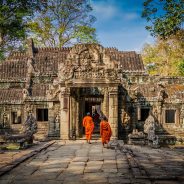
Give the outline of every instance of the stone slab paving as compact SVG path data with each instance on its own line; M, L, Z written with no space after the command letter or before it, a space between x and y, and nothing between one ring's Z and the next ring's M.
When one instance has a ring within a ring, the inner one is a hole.
M181 150L167 148L153 149L149 147L143 146L124 145L122 148L122 152L126 153L130 167L135 178L138 179L144 178L144 179L148 178L154 184L167 184L184 183L184 149L179 149Z
M164 149L153 149L146 147L123 145L119 146L117 141L117 146L112 149L103 148L99 140L94 140L92 144L88 144L83 140L78 140L76 141L57 141L49 147L36 154L13 169L9 172L0 177L0 184L42 184L58 184L131 184L179 184L184 182L183 173L184 169L183 158L184 160L184 155L181 150L178 152L174 150Z
M42 150L45 149L54 143L56 141L50 141L48 142L40 142L35 144L31 147L27 149L23 150L9 150L1 151L0 156L0 176L12 169L22 162L36 154Z

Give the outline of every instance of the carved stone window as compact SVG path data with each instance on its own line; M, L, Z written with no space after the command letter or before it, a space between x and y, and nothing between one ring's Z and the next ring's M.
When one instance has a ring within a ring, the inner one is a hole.
M167 110L165 112L165 123L175 123L175 110L171 109Z
M36 113L37 121L48 121L48 109L36 109Z
M138 120L141 121L145 121L149 115L149 113L150 109L148 108L141 108L139 112L138 110Z
M17 112L11 112L12 125L13 124L21 124L21 116L18 116Z

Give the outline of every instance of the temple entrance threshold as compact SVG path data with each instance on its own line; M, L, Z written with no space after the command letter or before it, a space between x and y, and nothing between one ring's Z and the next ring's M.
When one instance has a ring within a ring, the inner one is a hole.
M88 111L93 119L95 125L93 135L93 139L99 139L100 137L100 117L102 117L103 113L103 108L104 96L99 90L97 87L90 87L86 88L72 88L71 90L70 103L70 137L72 137L72 131L75 135L77 140L78 139L85 138L85 130L83 126L83 118L87 115Z
M108 117L111 126L112 132L112 137L113 139L118 137L117 131L118 129L118 92L117 87L72 87L64 88L63 86L63 90L60 97L61 107L61 112L60 116L62 117L60 120L60 139L80 139L85 137L85 133L84 128L82 124L83 119L89 111L92 116L95 124L94 134L93 139L100 138L100 117L104 116L104 115Z
M100 118L102 114L101 107L101 103L99 102L92 102L86 101L85 104L85 113L86 115L89 111L91 115L92 116L95 127L94 128L94 134L100 134L100 120L101 122ZM85 133L83 130L83 134Z

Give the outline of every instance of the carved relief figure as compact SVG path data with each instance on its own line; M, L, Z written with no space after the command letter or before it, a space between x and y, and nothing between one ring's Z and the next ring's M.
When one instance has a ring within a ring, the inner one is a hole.
M54 127L55 132L56 131L59 131L60 123L60 119L58 113L55 118L54 124L55 122Z
M152 113L151 111L148 117L145 121L144 127L144 131L147 135L147 138L149 142L147 143L149 144L151 140L151 144L154 145L158 145L158 136L155 134L156 124L155 120L152 114Z
M72 65L65 65L64 63L60 63L59 66L58 74L58 78L56 82L55 80L55 83L60 82L62 82L73 78L74 74L74 71L79 67Z
M164 101L165 91L166 90L161 89L158 94L158 101L164 102L162 101Z
M25 122L22 127L22 130L21 130L24 135L27 136L31 136L37 132L37 125L36 118L31 114L33 113L29 113Z
M28 73L26 74L31 75L34 71L35 73L35 70L33 66L33 62L32 58L28 58L27 65L28 69Z
M128 128L129 128L130 124L130 117L127 112L123 109L122 112L122 114L121 118L123 127Z
M9 117L7 113L5 111L3 114L3 127L5 128L10 126L9 119Z
M26 97L30 96L29 95L29 92L25 87L22 92L23 94L23 98L25 101Z
M182 105L180 117L181 117L181 127L184 128L184 105Z

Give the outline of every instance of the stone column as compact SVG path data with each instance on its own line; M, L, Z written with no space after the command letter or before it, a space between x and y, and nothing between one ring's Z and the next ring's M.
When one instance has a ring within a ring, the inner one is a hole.
M108 89L106 88L104 88L104 99L103 106L103 110L104 116L105 114L108 118L109 114L108 101L109 100L108 95Z
M163 126L163 124L165 121L165 110L162 114L162 103L161 102L157 102L157 107L158 117L158 121L161 126ZM163 120L164 118L164 122Z
M82 121L85 115L85 101L84 97L79 97L78 101L79 100L77 107L78 118L79 130L79 136L82 137L83 135L83 128Z
M111 126L112 132L112 139L117 139L118 137L118 87L110 87L109 90L109 122Z
M54 115L53 102L48 102L48 104L49 110L48 108L49 112L49 116L48 119L49 125L48 136L54 136L55 128L54 130L55 124L55 119Z
M74 99L71 95L70 100L70 122L69 126L70 128L69 132L70 134L69 136L71 139L74 133L75 125L75 119L74 121L75 114Z
M60 138L63 139L69 139L70 122L70 89L68 88L63 87L61 88L60 97L60 109L61 107L60 112Z
M79 127L79 122L80 124L79 119L79 105L81 102L79 101L81 101L79 97L79 95L78 93L77 100L75 100L75 120L76 128L75 133L78 138L80 133L78 132L80 132Z
M175 123L176 127L180 127L180 112L178 108L177 108L175 112L176 113L175 116Z

